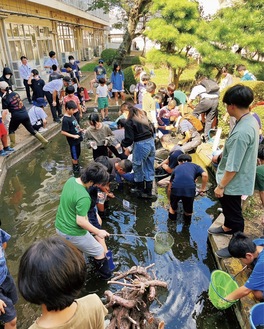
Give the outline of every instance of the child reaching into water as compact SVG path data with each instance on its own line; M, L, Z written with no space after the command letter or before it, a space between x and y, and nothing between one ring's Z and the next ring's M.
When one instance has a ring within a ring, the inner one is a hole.
M31 246L27 250L23 255L20 262L18 278L18 283L19 291L26 301L41 306L42 314L33 324L29 329L51 328L49 329L84 328L91 328L104 329L104 318L107 312L99 297L95 294L91 294L77 299L84 284L86 275L86 264L82 253L72 244L64 238L58 236L54 236L36 242Z
M180 114L177 107L176 106L176 101L174 100L170 100L167 106L165 106L160 110L158 115L157 118L159 126L159 130L164 134L168 134L170 130L166 130L166 126L169 126L172 120L173 122ZM165 129L164 129L161 127L165 127Z

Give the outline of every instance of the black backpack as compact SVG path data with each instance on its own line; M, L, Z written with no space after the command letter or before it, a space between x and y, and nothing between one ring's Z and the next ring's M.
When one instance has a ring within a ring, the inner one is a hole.
M220 88L218 84L214 80L210 79L203 79L200 83L200 85L204 86L206 89L206 93L209 94L218 94L218 92Z

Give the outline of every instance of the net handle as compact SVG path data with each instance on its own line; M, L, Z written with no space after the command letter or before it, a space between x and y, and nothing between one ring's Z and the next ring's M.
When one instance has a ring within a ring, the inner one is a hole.
M128 237L143 238L150 238L155 240L156 234L154 237L148 236L135 235L131 234L119 234L113 233L109 235L112 236L119 236Z

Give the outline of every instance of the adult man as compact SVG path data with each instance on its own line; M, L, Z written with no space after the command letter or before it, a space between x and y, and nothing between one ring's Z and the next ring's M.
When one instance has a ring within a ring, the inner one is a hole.
M58 62L56 58L56 53L54 51L50 51L49 54L49 58L45 61L44 66L44 68L46 68L48 73L51 73L52 71L52 65L56 65L59 69L59 65Z
M89 93L93 94L93 84L95 83L99 83L99 79L102 78L106 79L106 71L103 65L104 61L101 59L100 58L98 64L94 69L94 80L93 78L90 82L90 89Z
M237 71L241 77L241 81L255 81L257 80L255 76L247 70L245 66L241 64L237 66Z
M30 92L30 86L28 83L28 81L31 75L31 68L28 64L28 60L26 56L21 56L21 63L22 63L20 67L19 68L20 77L23 79L23 83L25 87L28 101L31 105L32 103Z
M188 106L192 107L193 109L192 103L199 95L200 99L199 102L194 109L193 114L193 115L197 117L201 114L204 113L206 116L206 118L204 130L204 136L206 141L208 141L209 137L208 135L209 131L212 127L212 124L215 118L218 114L217 109L219 101L219 94L218 90L209 92L205 86L206 80L211 81L213 81L204 77L199 81L198 85L193 88L190 95L188 102Z
M103 247L94 237L92 234L103 240L105 237L109 236L109 232L97 228L90 223L87 214L91 204L91 198L87 191L88 188L96 184L106 185L109 180L109 175L103 165L99 163L91 162L83 172L79 178L71 177L64 185L61 195L60 202L56 216L55 226L57 233L73 244L87 256L91 256L94 257L96 267L101 277L108 280L111 275Z
M249 106L252 102L254 98L253 92L249 87L242 85L235 85L227 90L222 100L226 104L229 115L236 118L236 124L225 143L222 158L218 166L216 176L216 180L218 184L214 191L222 206L225 218L224 225L215 228L211 227L208 231L209 234L233 234L239 231L244 232L244 219L242 214L241 199L241 195L252 195L254 190L254 185L256 170L255 162L257 158L258 142L258 125L256 120L250 113ZM217 252L217 257L229 257L229 253L226 247Z
M59 123L61 122L60 117L62 117L62 106L63 98L64 94L63 87L67 87L70 83L71 79L67 76L66 76L62 78L64 79L59 79L53 80L47 83L43 88L44 93L50 106L52 115L53 117L53 121Z

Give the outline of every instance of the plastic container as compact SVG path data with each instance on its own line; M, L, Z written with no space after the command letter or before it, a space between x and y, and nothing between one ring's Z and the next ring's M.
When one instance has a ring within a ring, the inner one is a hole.
M154 238L155 242L154 245L154 249L157 254L161 255L170 250L174 243L174 239L170 233L166 232L159 232L157 233L156 233Z
M250 321L251 329L264 329L264 303L258 303L251 308L250 313Z
M211 281L209 287L209 298L213 305L218 309L226 309L232 306L232 305L238 301L238 300L231 301L227 301L223 298L238 288L238 285L236 281L227 273L223 271L219 270L216 270L212 272L211 277Z

